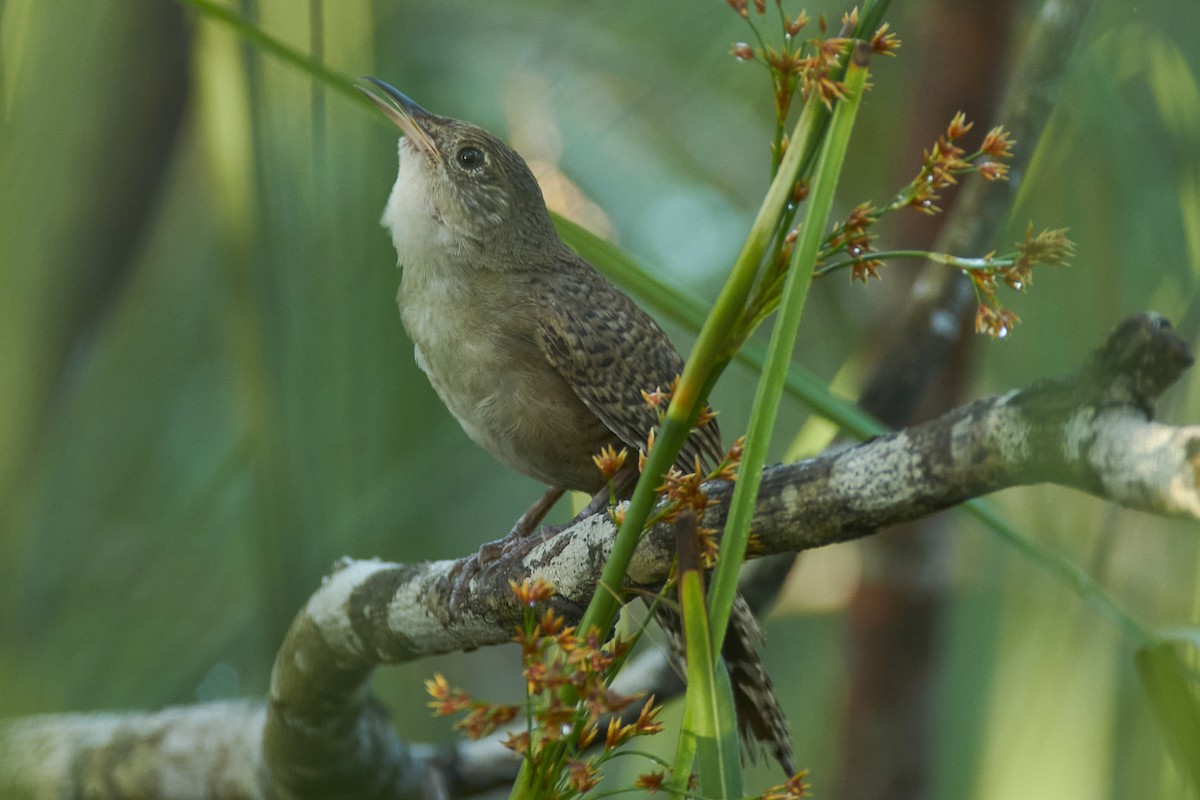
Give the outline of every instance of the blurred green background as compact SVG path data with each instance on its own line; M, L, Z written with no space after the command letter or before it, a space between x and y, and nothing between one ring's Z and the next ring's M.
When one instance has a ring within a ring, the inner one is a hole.
M459 556L503 532L542 487L497 465L463 435L416 368L395 308L395 254L378 220L395 175L395 133L384 119L242 43L230 30L165 0L0 1L0 540L0 717L59 711L148 708L264 692L274 650L290 618L338 556L405 561ZM504 135L536 165L552 203L701 297L712 297L739 246L767 180L772 109L765 71L727 54L748 31L720 0L582 3L557 0L339 3L245 0L233 9L344 75L380 75L434 111L469 119ZM1100 0L1082 31L1060 102L999 249L1004 251L1026 226L1069 226L1080 251L1072 269L1040 272L1030 294L1011 301L1024 323L1009 341L976 345L971 397L992 393L1073 368L1122 315L1151 308L1169 316L1192 343L1200 337L1200 19L1191 0ZM1177 797L1182 789L1136 681L1130 642L1073 594L961 516L952 517L956 585L938 673L934 798ZM1198 627L1200 532L1195 524L1151 519L1063 489L1006 491L997 501L1028 534L1087 569L1151 628ZM814 553L769 621L767 660L791 712L799 760L827 798L844 712L843 607L861 569L858 545ZM896 1L888 18L905 43L897 59L880 60L853 144L838 213L865 199L884 200L914 172L920 150L950 117L924 118L929 96L946 94L959 70L941 25L975 3ZM847 393L904 309L906 265L864 290L835 277L812 291L797 358ZM483 697L518 692L515 656L494 650L385 670L376 682L405 737L446 740L448 727L427 717L419 680L436 670ZM715 395L727 437L745 424L754 376L734 367ZM1200 388L1193 373L1166 396L1160 415L1170 422L1200 421ZM807 413L794 404L781 413L780 455ZM1017 4L1012 35L1020 43L1038 4ZM842 5L809 3L808 12L840 16ZM885 229L900 238L914 214Z

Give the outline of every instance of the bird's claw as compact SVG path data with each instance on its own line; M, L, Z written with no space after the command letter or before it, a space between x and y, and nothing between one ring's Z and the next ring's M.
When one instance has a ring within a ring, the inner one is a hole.
M476 553L456 561L447 576L450 586L449 610L454 613L461 607L470 593L472 584L476 578L496 570L515 571L530 551L557 535L565 526L547 526L532 532L514 529L505 537L483 544Z

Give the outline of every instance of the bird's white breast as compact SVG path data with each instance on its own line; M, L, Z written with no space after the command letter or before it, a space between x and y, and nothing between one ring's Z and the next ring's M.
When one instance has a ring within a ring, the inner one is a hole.
M410 145L407 139L401 139L399 146L399 172L380 222L390 231L400 265L404 267L428 260L434 254L452 247L452 238L437 211L435 200L430 193L430 177L426 171L432 167L423 162L423 156Z
M482 268L464 236L447 227L447 220L437 212L437 197L431 195L431 182L439 178L421 154L401 140L399 173L381 222L390 230L402 273L397 299L404 326L414 343L415 359L448 409L473 441L511 468L552 485L586 486L595 480L594 467L586 457L578 475L572 472L573 458L556 450L560 443L575 441L583 421L595 420L540 354L535 354L529 305L512 296L513 282L497 271Z

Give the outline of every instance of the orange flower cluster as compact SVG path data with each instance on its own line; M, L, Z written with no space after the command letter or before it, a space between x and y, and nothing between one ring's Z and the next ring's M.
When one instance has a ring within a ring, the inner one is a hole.
M822 248L817 277L849 265L852 279L866 282L868 277L878 277L883 257L922 255L936 262L962 269L972 282L978 301L975 330L995 338L1005 338L1020 320L1015 313L1005 307L995 294L1000 281L1015 290L1022 291L1031 283L1033 266L1039 263L1059 266L1067 264L1074 254L1074 244L1067 238L1065 229L1045 230L1035 236L1031 225L1014 253L997 257L994 252L981 258L969 259L946 254L905 252L881 253L874 247L871 226L883 215L905 207L912 207L929 214L939 213L939 192L958 183L958 175L976 171L987 180L1005 180L1009 167L1001 161L1011 157L1014 140L1002 127L994 127L985 136L978 150L970 154L959 143L974 127L960 111L953 118L931 148L923 153L923 165L917 176L885 206L878 209L868 203L858 205L845 221L835 226ZM824 263L841 252L850 258L830 263Z
M674 522L685 510L693 512L697 520L702 519L705 510L716 503L701 488L702 484L707 478L697 456L693 471L686 473L674 466L664 475L662 484L657 489L659 495L667 500L665 507L655 516L655 521ZM708 568L715 566L719 547L716 537L717 530L696 524L697 543L703 565Z
M467 715L455 724L455 728L461 730L471 739L478 739L490 733L500 726L514 719L518 712L518 707L511 705L493 704L474 700L461 690L451 688L445 678L438 672L433 679L425 682L426 690L433 699L428 705L433 709L435 716L446 716L466 711Z
M652 695L647 700L637 718L632 723L622 724L620 718L616 716L610 718L605 740L605 749L610 751L640 735L650 735L663 731L663 725L655 719L662 710L662 706L653 704L655 699Z
M896 50L901 46L901 41L895 33L890 32L890 23L884 23L873 35L871 39L871 44L872 50L875 54L894 57ZM853 13L857 14L857 8Z
M520 584L510 580L510 587L522 606L531 608L552 598L554 594L554 587L547 581L540 578L532 580L526 577Z
M656 411L661 421L676 387L677 378L668 389L664 390L660 387L656 387L654 391L650 392L642 390L641 394L648 408Z
M1014 141L1009 133L998 127L991 129L985 137L980 149L970 154L956 143L973 128L974 122L968 122L962 112L958 112L931 148L923 153L923 165L921 171L897 196L890 207L908 205L928 214L935 214L943 210L935 204L940 198L939 191L958 183L957 176L969 172L978 172L987 180L1005 180L1009 168L998 160L1011 157Z
M698 520L703 518L704 511L714 503L703 490L702 484L709 480L734 481L744 452L744 437L739 437L726 452L724 457L712 472L705 472L698 457L695 458L692 471L686 473L673 465L663 477L663 481L656 492L668 502L649 520L648 525L664 522L673 522L686 510L692 511ZM702 562L707 569L715 566L719 546L716 537L717 530L698 525L696 531L698 547ZM645 465L645 452L639 457L639 470ZM647 443L647 450L653 445L654 435L652 431Z
M1035 265L1067 266L1075 252L1075 245L1066 235L1068 229L1047 229L1035 235L1031 222L1027 227L1024 241L1016 243L1015 257L997 260L997 266L985 269L964 270L972 282L978 302L975 324L975 331L999 339L1005 338L1020 320L1012 311L1004 307L995 293L1001 280L1011 289L1023 292L1032 282L1032 271Z
M608 686L633 645L618 637L605 647L600 632L594 627L582 636L551 608L536 609L554 596L554 587L543 579L509 582L518 603L526 609L524 623L513 638L520 645L527 698L524 706L484 703L451 686L440 673L424 684L432 700L429 705L439 717L464 712L467 716L454 726L475 740L514 720L523 709L529 720L524 727L511 729L501 744L534 765L538 796L554 800L577 798L594 789L602 779L601 767L623 747L637 737L657 734L665 729L658 717L663 708L648 696L637 715L624 720L621 715L637 698L612 691ZM767 790L760 800L796 800L807 796L806 771L799 772L785 783ZM669 776L659 769L637 776L632 787L651 795L663 790ZM601 740L601 718L609 717ZM694 774L687 785L694 788Z
M649 773L642 774L637 777L634 784L634 788L644 789L649 794L656 794L662 786L665 780L665 773L660 770L656 770Z
M878 219L878 211L867 201L855 207L845 221L835 229L827 244L827 250L831 253L843 250L854 259L851 274L851 280L860 280L865 284L868 276L879 279L878 269L884 265L882 261L867 257L874 249L872 242L874 236L869 231L870 226Z
M815 95L827 109L845 97L845 85L834 77L840 70L843 55L849 50L852 41L850 37L859 22L857 8L843 16L840 35L826 38L827 28L823 15L817 19L821 34L796 44L796 39L810 21L808 14L802 10L791 16L782 9L782 0L775 2L782 31L781 46L765 44L750 12L751 1L747 0L726 0L727 4L750 26L760 47L744 42L735 43L731 52L740 62L757 61L768 67L773 84L777 117L781 124L788 114L792 100L797 94L804 100ZM882 55L893 55L901 43L885 23L870 38L871 50ZM752 4L758 17L765 16L767 5L766 0L753 0ZM776 159L781 158L786 141L780 138L775 154Z
M502 741L505 747L562 777L540 796L563 799L578 796L596 787L601 777L599 768L616 749L635 737L657 733L663 726L655 720L661 709L650 696L639 714L628 723L618 716L637 699L611 690L608 685L633 645L619 637L606 646L599 631L594 627L582 636L552 609L535 610L553 597L554 589L547 581L527 579L520 583L509 581L515 598L526 609L525 620L513 639L520 645L527 698L524 709L530 720L525 729L515 729ZM440 673L425 683L434 711L438 716L466 712L466 717L455 725L471 738L480 738L516 718L522 707L476 701L462 690L452 688ZM610 716L606 731L597 753L585 758L582 754L598 741L601 717Z
M595 464L605 479L610 480L617 474L624 465L627 455L627 449L623 448L618 452L611 444L601 449L600 453L592 457Z
M959 174L975 171L992 180L1003 179L1007 174L1007 166L996 161L979 161L985 155L997 159L1011 156L1012 138L1000 127L995 128L987 134L981 148L971 155L956 143L972 129L973 124L959 111L929 150L924 152L922 169L915 178L898 193L888 205L880 209L867 202L855 207L845 221L834 227L822 250L822 260L843 252L850 257L851 279L866 282L869 277L878 278L883 261L869 256L874 252L872 226L881 216L907 206L929 214L939 213L942 209L935 202L941 198L938 192L957 183Z
M797 800L810 796L808 793L812 786L804 781L808 774L808 770L806 769L795 774L783 784L771 788L761 796L761 800Z
M706 473L696 457L695 469L687 473L674 466L667 472L657 492L668 500L665 508L648 523L669 522L686 509L691 509L699 517L710 504L700 487L705 480L736 481L738 464L742 462L743 440L737 439L711 473ZM609 445L591 458L605 479L612 479L625 464L626 452ZM642 398L648 408L657 412L661 423L679 382L678 374L667 390L659 386L652 391L642 390ZM715 530L701 527L701 552L708 554L707 559L715 559L716 551ZM637 473L646 470L646 459L654 444L656 429L652 428L646 438L646 446L637 451ZM716 412L707 404L697 416L694 427L701 428L716 420ZM625 510L613 505L607 514L619 526L625 519Z

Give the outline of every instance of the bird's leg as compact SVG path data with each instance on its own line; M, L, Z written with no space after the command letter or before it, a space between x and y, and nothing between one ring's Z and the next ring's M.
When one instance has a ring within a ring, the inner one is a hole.
M512 550L523 540L531 535L548 512L563 495L566 490L561 487L550 487L519 517L508 534L502 538L483 544L474 559L479 567L486 566ZM543 542L558 530L549 528L542 533Z
M605 509L614 495L619 498L627 495L636 481L637 470L629 465L614 475L610 483L597 492L579 514L565 525L548 525L538 529L539 537L531 536L548 511L566 491L560 487L551 487L519 517L509 534L502 538L484 544L477 553L457 561L448 577L451 583L450 609L455 610L467 594L470 583L485 568L502 561L519 560L529 548L546 541L572 525Z
M517 543L529 537L548 512L566 491L561 487L550 487L519 517L508 534L502 538L483 544L477 553L457 561L448 576L451 586L449 605L452 611L457 608L466 595L471 581L487 566L514 550Z
M497 541L501 542L510 539L523 538L531 533L565 492L563 487L550 487L517 519L507 537Z

